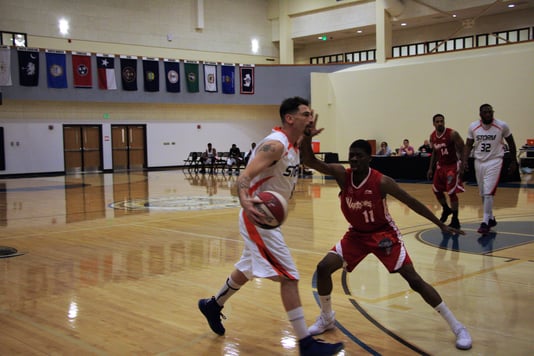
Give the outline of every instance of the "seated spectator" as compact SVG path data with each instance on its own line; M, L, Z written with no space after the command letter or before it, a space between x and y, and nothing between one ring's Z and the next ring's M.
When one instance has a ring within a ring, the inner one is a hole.
M376 156L391 156L392 153L390 148L388 146L387 142L383 141L380 145L380 149L376 154Z
M210 166L210 173L213 173L213 167L216 162L217 157L217 153L216 149L212 147L212 143L208 143L207 145L207 149L202 154L200 159L201 165L201 174L205 173L205 166L208 165Z
M244 162L245 166L247 165L252 153L254 150L256 146L256 143L252 141L251 148L245 155L244 158Z
M430 140L424 140L424 144L419 147L418 151L421 156L430 156L432 153L432 147L429 141Z
M242 158L240 149L235 145L237 144L232 144L232 145L229 151L228 158L226 164L229 176L232 172L232 168L235 164L236 167L235 170L235 174L239 176L239 167L243 162L243 158Z
M408 139L404 139L403 141L403 145L399 148L399 155L402 156L414 156L415 153L414 149L410 144Z

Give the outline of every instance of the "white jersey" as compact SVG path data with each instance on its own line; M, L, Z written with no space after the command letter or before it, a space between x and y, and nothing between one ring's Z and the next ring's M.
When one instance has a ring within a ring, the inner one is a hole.
M298 179L298 169L300 162L300 157L298 148L293 146L289 141L286 135L278 128L274 128L270 134L257 144L259 148L265 141L280 141L284 146L284 152L280 160L263 171L251 181L249 194L254 195L261 191L270 190L278 192L289 202ZM257 148L251 154L250 160L254 160Z
M509 127L505 122L494 118L493 121L490 125L483 124L481 120L476 121L470 124L466 138L474 140L473 153L474 158L481 161L485 161L497 158L502 158L504 155L504 150L503 139L511 135Z

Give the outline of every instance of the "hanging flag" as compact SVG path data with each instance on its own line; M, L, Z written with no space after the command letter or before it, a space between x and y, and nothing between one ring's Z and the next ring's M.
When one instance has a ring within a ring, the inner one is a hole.
M115 72L114 63L114 57L97 54L96 61L97 59L97 65L98 83L99 89L108 90L116 90L117 88Z
M240 93L243 94L254 94L254 67L247 67L243 66L241 67L240 68L240 74L241 86Z
M186 74L187 91L193 93L199 92L199 76L198 63L190 63L186 62L184 64L185 76Z
M137 57L131 57L121 56L120 60L121 64L121 76L122 86L123 90L128 91L138 91L137 82Z
M216 65L208 64L204 64L204 83L205 91L208 92L216 92L218 91L217 86L217 67Z
M169 60L165 59L164 62L164 66L166 81L166 88L167 92L180 92L180 79L179 62L173 60Z
M66 63L66 56L64 52L46 52L47 83L49 88L67 88Z
M235 94L235 66L233 65L227 65L223 64L221 67L221 75L222 89L222 93L229 94Z
M11 71L11 51L10 47L1 47L0 50L0 86L12 86Z
M19 70L19 80L21 86L38 86L39 74L39 50L28 50L24 49L22 50L18 50Z
M92 88L92 77L91 62L91 58L90 54L77 54L73 53L72 56L73 82L75 88Z
M159 58L153 59L149 59L145 57L143 59L143 70L144 86L144 90L148 92L159 92Z

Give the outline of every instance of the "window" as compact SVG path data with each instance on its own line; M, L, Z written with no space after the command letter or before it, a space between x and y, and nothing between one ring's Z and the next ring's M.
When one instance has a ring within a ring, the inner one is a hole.
M6 31L0 31L1 36L0 37L0 44L3 45L8 45L20 47L26 47L28 46L27 41L27 34L25 33L21 33Z

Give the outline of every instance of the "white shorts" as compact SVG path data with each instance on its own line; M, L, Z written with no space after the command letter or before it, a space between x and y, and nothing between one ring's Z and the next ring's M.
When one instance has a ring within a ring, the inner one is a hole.
M279 228L269 230L260 228L255 225L246 217L241 209L239 216L239 228L245 244L241 258L234 266L249 279L255 278L261 278L284 277L293 280L299 280L299 274L288 247Z
M475 169L477 183L479 188L480 196L489 195L494 195L496 191L498 183L499 183L500 175L503 163L503 158L495 158L486 161L482 161L475 159L474 165Z

